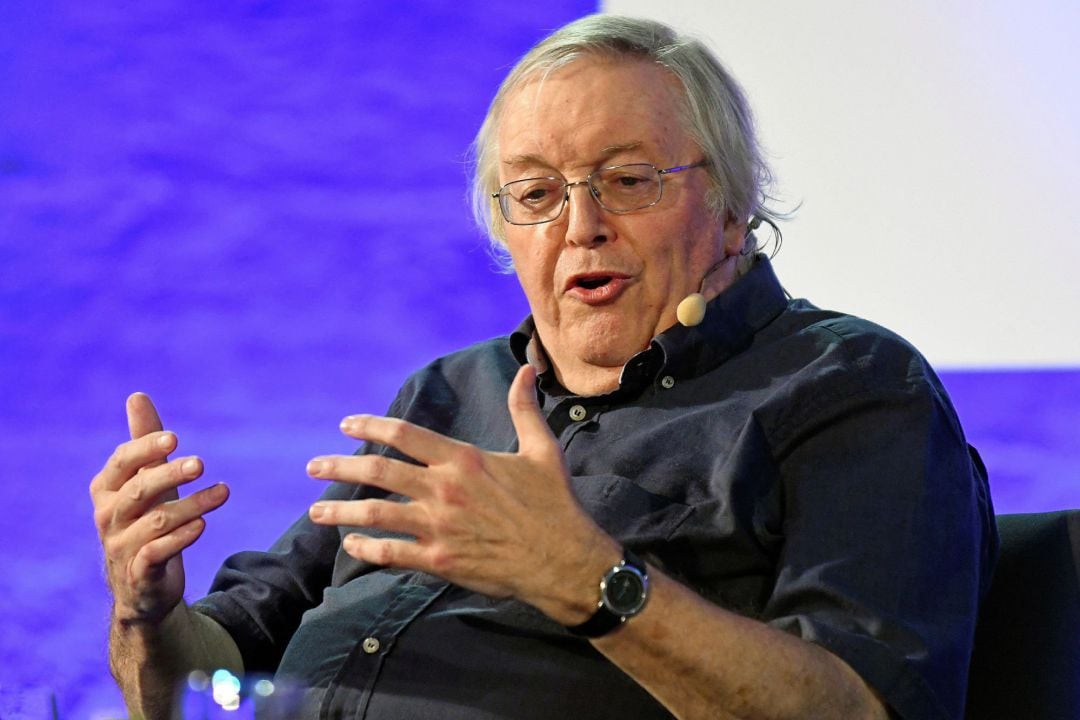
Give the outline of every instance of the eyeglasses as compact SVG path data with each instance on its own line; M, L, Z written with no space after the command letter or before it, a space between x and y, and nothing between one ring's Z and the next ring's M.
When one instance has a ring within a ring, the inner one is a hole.
M490 196L498 201L503 216L508 223L516 225L533 225L549 222L558 218L569 199L571 188L586 184L593 199L603 208L614 213L627 213L655 205L662 199L663 176L703 166L707 161L700 162L663 169L644 163L622 165L597 169L581 181L569 182L557 177L528 178L507 183Z

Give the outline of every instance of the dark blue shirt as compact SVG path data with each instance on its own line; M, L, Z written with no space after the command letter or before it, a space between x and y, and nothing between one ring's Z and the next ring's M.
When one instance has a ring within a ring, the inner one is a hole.
M960 718L977 607L989 581L997 542L984 467L966 441L947 394L923 357L901 338L869 322L787 299L767 260L761 257L750 272L713 301L701 326L669 328L626 364L617 391L598 397L573 397L546 372L538 384L543 410L566 456L574 490L583 508L611 535L710 601L820 645L842 658L886 699L897 717ZM595 649L525 603L482 596L423 573L380 568L348 557L339 546L348 528L316 527L304 515L265 553L241 553L228 559L197 609L220 622L235 638L248 671L275 671L309 688L320 718L667 718L670 714ZM489 450L512 450L517 443L505 403L509 384L525 357L542 364L529 320L514 334L441 358L408 379L388 413ZM323 497L341 499L386 495L377 489L334 483ZM365 446L360 452L397 454L385 447Z

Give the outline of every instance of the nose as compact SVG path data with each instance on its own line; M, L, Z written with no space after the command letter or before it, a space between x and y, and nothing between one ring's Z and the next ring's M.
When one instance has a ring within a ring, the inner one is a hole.
M610 229L606 224L606 213L596 200L587 181L583 180L578 182L568 184L566 188L567 204L565 211L567 215L565 238L566 244L588 247L593 247L609 240ZM573 189L579 186L586 190L571 201L570 194Z

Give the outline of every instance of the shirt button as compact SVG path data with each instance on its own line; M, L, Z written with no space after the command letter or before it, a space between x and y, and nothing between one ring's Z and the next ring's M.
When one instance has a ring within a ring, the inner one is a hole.
M666 389L671 389L675 384L675 379L669 375L665 375L661 380L661 385Z
M374 637L366 637L362 643L362 648L365 653L369 654L373 654L379 651L380 647L380 643L378 639Z
M574 421L580 421L586 418L587 412L585 408L581 405L573 405L569 411L569 417Z

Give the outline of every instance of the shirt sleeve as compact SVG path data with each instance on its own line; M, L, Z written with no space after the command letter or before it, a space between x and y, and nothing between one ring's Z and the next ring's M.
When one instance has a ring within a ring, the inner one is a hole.
M212 618L225 628L239 647L245 671L271 673L275 670L291 637L299 625L303 613L320 602L323 589L329 584L340 537L337 527L316 526L304 514L265 552L243 551L227 558L215 576L208 595L192 605L192 609ZM321 499L348 499L356 488L334 483L322 495Z
M964 439L949 399L918 355L900 359L905 373L876 373L873 359L859 358L852 366L862 381L844 384L844 392L830 397L820 384L794 408L777 439L776 457L783 484L783 542L774 589L763 614L768 623L820 645L844 660L884 697L894 715L904 718L962 718L968 667L979 601L987 586L996 550L996 533L984 466Z
M266 552L243 551L227 558L215 576L207 596L192 605L192 609L213 618L228 631L239 648L246 672L272 673L276 670L289 642L299 626L304 613L321 602L324 590L332 584L335 562L341 547L341 530L335 526L318 525L310 521L305 511ZM384 492L375 488L334 482L321 495L320 500L350 500ZM392 416L399 416L412 385L410 381L400 392L388 412ZM378 451L366 442L359 450L358 455Z

